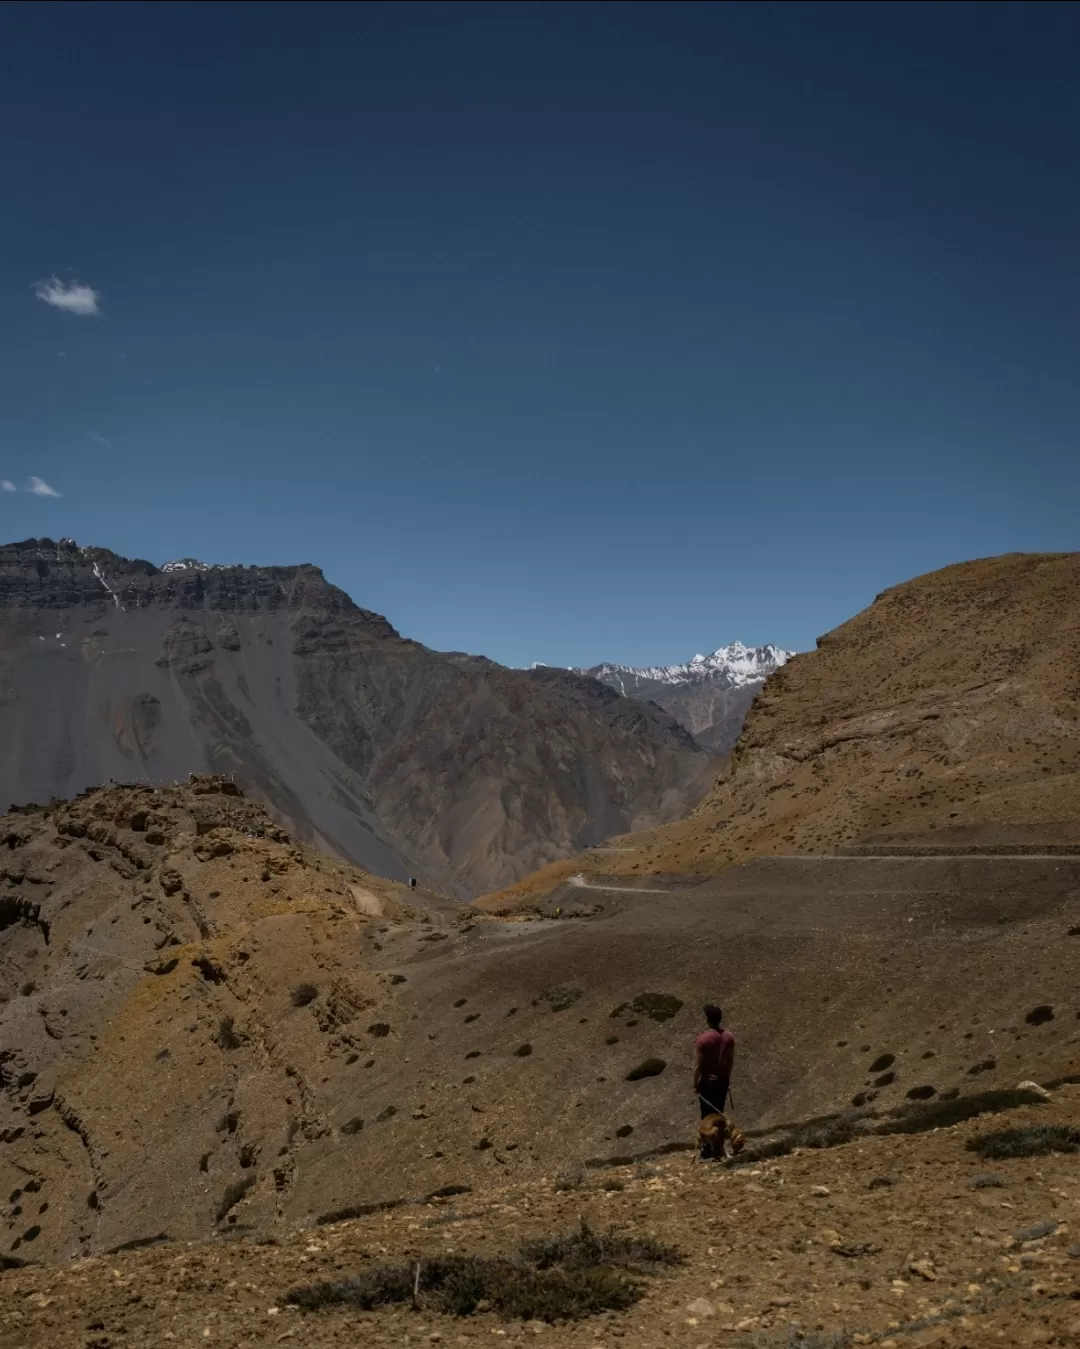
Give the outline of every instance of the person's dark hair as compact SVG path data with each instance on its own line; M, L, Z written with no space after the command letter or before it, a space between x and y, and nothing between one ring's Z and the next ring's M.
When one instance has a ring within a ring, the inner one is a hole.
M703 1009L706 1020L710 1027L717 1028L723 1020L723 1011L719 1006L710 1003L705 1005Z

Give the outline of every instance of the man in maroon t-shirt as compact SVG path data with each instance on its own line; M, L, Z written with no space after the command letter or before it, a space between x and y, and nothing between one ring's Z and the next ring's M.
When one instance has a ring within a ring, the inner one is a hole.
M735 1042L732 1033L722 1027L723 1012L717 1005L707 1004L703 1009L708 1028L697 1037L695 1044L694 1089L699 1101L702 1118L711 1113L724 1111L733 1063Z

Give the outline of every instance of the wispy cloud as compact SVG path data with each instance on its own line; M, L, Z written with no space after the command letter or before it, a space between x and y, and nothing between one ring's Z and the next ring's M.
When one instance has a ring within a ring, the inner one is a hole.
M34 287L36 296L46 304L73 314L85 316L96 316L100 314L99 303L99 292L91 287L75 281L65 283L55 277L37 282Z
M93 429L88 429L87 432L88 437L97 444L107 447L112 447L112 442L110 439Z
M25 491L36 496L43 497L57 498L61 496L59 492L38 476L31 476L26 484Z
M15 492L17 489L15 485L12 481L4 479L0 479L0 491L7 492Z

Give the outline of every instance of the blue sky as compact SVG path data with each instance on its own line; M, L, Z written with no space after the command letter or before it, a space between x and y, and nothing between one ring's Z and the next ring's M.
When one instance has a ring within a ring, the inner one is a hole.
M1079 7L1072 5L359 4L49 4L0 9L0 154L6 189L0 224L0 482L0 538L67 535L159 562L188 553L220 562L316 562L357 600L431 646L479 651L511 664L676 661L735 638L804 648L891 583L972 555L1080 547Z

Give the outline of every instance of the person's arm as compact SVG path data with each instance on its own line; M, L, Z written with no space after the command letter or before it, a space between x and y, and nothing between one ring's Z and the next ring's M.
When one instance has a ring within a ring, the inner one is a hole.
M699 1045L695 1045L695 1055L693 1079L693 1084L695 1093L699 1092L701 1082L703 1065L703 1048Z

